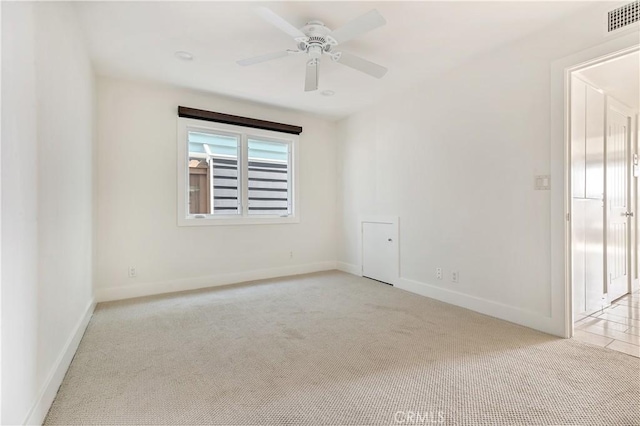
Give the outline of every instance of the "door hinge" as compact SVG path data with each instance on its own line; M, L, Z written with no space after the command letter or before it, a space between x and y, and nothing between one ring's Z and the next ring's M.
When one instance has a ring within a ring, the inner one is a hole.
M567 213L566 216L566 221L570 221L570 213Z

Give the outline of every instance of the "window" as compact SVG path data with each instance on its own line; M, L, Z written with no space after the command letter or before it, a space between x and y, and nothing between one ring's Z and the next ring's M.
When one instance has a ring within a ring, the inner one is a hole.
M187 118L179 118L178 153L178 225L199 225L285 223L297 222L295 203L295 153L298 136L265 130L249 128L220 123L210 123Z
M208 132L196 129L187 131L188 143L188 161L189 175L188 188L189 192L188 211L190 215L213 214L241 214L241 209L238 179L238 165L240 138L236 135Z
M261 139L248 138L248 214L253 215L269 215L275 214L288 216L291 211L289 191L290 187L289 158L289 144Z

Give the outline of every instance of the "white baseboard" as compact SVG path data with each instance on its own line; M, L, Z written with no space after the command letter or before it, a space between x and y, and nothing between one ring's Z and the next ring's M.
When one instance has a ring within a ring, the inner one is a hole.
M94 311L96 303L94 298L89 303L83 315L79 320L75 328L64 346L38 395L34 404L28 414L24 423L27 425L41 425L47 414L69 367Z
M337 264L337 269L344 272L359 276L363 276L362 275L361 267L359 265L351 264L343 262L338 261Z
M490 316L501 319L537 330L562 337L564 333L562 325L554 324L551 318L535 312L517 308L497 302L442 288L424 283L400 277L395 287L454 305L465 308Z
M336 261L326 261L306 264L248 271L226 274L167 281L138 283L131 285L95 289L97 302L101 302L119 300L138 297L213 287L257 280L303 274L336 269Z
M535 312L517 308L497 302L416 281L400 277L393 284L397 288L471 310L487 315L565 338L562 324L555 324L552 318ZM337 269L358 276L362 276L360 266L337 261Z

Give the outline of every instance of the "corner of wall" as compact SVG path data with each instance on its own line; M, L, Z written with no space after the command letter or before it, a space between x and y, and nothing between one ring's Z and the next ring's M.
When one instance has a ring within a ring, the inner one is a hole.
M358 276L362 276L362 270L361 266L344 262L338 261L337 264L337 269L344 272Z
M93 298L89 303L83 315L78 322L65 344L50 372L40 390L37 396L34 404L30 410L24 422L25 425L41 425L44 421L76 352L82 338L95 309L96 303Z

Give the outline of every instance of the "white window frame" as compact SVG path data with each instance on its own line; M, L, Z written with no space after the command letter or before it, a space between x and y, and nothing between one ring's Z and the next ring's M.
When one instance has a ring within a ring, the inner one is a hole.
M297 135L233 125L179 117L177 130L177 226L253 225L264 224L284 224L300 222L300 214L297 201L299 199L298 152L299 136ZM238 168L238 191L240 196L241 214L189 214L188 209L189 202L188 181L188 133L191 130L239 136ZM288 170L289 188L288 197L291 205L290 212L288 216L262 214L258 215L248 215L248 142L249 138L261 139L276 142L289 144L289 165Z

